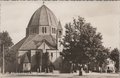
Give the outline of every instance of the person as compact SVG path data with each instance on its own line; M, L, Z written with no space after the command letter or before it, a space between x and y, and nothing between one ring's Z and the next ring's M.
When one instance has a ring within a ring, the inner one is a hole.
M78 64L79 72L79 76L82 76L82 71L81 68L82 70L82 65L80 64Z
M110 68L108 66L107 72L110 73Z

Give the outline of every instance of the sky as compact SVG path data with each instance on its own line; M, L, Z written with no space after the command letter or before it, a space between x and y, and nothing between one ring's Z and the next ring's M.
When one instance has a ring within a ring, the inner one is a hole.
M57 17L58 21L60 20L62 24L63 29L65 25L65 24L71 22L72 22L73 18L76 18L76 20L78 16L85 18L86 22L91 23L92 26L97 28L97 32L100 32L103 36L103 44L104 46L112 49L117 47L118 49L120 41L119 43L120 35L119 37L120 30L119 32L120 26L120 1L83 1L45 1L45 3L44 3L55 15ZM43 2L41 1L8 1L4 2L5 1L1 2L1 8L0 6L1 11L0 16L1 17L0 20L1 21L0 26L0 31L8 31L14 43L15 44L21 40L21 39L25 37L26 32L26 28L31 17L36 10L43 5Z

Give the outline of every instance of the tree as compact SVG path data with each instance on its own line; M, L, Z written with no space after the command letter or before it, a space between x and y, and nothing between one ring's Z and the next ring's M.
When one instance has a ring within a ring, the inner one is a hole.
M78 16L78 20L74 19L73 22L73 24L70 23L65 25L66 31L65 33L67 34L64 36L62 44L63 44L64 48L62 53L61 54L64 58L64 60L71 61L73 63L79 64L83 65L81 64L85 64L90 63L88 62L94 59L96 59L96 55L101 51L102 51L102 47L101 49L102 43L102 37L101 33L97 33L96 30L96 28L92 27L90 23L86 23L84 19L85 18L79 17Z
M95 58L96 58L96 62L98 66L102 68L103 64L106 64L106 60L109 56L110 50L109 48L105 48L104 46L101 46L101 50L99 50Z
M13 44L11 37L10 37L8 32L6 31L2 31L4 32L0 32L0 63L1 65L0 66L2 66L3 52L3 44L4 46L5 61L6 65L7 64L12 62L15 61L15 56L16 56L14 51L10 50L10 48Z
M118 68L117 72L119 69L119 53L120 53L118 49L116 48L114 48L111 52L110 57L114 62L115 60L115 66L117 70Z

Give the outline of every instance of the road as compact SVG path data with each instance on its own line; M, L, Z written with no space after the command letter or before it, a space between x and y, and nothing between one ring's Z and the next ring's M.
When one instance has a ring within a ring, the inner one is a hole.
M47 74L13 74L1 75L1 77L0 78L120 78L118 74L113 74L99 73L93 73L85 74L82 76L78 76L78 74L55 74L49 73Z

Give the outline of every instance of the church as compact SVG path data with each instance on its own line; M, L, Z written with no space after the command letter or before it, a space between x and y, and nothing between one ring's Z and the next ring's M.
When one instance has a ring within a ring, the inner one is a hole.
M60 41L62 38L63 30L61 24L61 22L57 20L56 16L54 14L47 6L43 4L42 6L35 11L30 20L26 29L26 36L20 41L12 47L13 50L17 52L17 57L16 55L17 60L16 69L17 72L23 72L27 71L36 72L45 72L48 66L52 66L56 70L60 68L60 60L62 59L59 59L60 55L60 52L62 52L62 44L61 46Z

